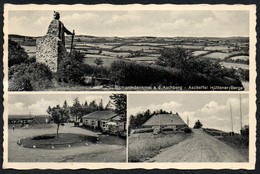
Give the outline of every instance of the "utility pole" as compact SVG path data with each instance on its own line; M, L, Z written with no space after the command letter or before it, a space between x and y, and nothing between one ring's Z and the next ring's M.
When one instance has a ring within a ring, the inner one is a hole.
M241 126L241 129L239 130L242 130L242 113L241 100L241 93L240 96L240 118L241 124L240 122Z
M232 114L232 110L231 103L229 103L230 107L231 119L231 129L233 133L233 119L232 116L233 118Z

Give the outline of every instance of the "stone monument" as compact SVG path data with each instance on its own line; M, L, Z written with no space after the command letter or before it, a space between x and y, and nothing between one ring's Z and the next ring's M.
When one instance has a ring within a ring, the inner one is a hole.
M64 25L59 19L60 19L60 15L59 13L54 11L54 18L51 22L48 28L47 34L43 37L39 37L36 41L36 61L40 63L46 64L50 69L53 73L58 71L59 62L64 58L68 56L68 52L66 51L65 44L65 33L68 35L73 35L75 34L66 29Z

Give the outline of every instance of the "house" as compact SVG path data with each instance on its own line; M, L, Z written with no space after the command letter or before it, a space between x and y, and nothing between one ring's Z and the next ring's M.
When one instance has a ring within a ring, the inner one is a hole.
M9 115L8 118L8 124L23 124L21 125L28 124L34 124L32 123L41 124L45 124L50 123L51 120L50 119L49 115Z
M182 119L179 115L178 113L174 114L158 114L154 115L149 119L141 126L144 128L152 128L154 129L159 127L164 128L170 128L174 130L178 130L185 127L189 127L187 125Z
M82 117L82 122L84 126L90 127L94 129L99 129L103 131L103 132L107 132L114 131L112 132L119 131L121 123L120 120L120 116L113 111L109 110L104 110L106 111L96 111L86 115Z

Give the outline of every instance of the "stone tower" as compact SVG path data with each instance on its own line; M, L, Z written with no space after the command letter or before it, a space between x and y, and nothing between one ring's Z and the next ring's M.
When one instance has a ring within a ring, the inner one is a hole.
M59 68L59 64L62 59L68 56L68 54L65 47L65 41L64 32L67 34L73 34L65 28L63 24L59 19L59 17L60 17L58 12L54 12L54 18L51 22L50 24L46 35L42 37L37 38L36 43L36 61L40 63L46 64L50 69L53 72L57 72Z

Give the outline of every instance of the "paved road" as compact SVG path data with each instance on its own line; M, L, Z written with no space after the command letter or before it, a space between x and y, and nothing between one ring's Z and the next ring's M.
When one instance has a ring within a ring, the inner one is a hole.
M193 136L187 139L180 143L169 148L165 149L159 154L152 158L147 161L149 162L246 162L247 158L240 153L240 152L224 143L202 131L203 130L193 130Z

